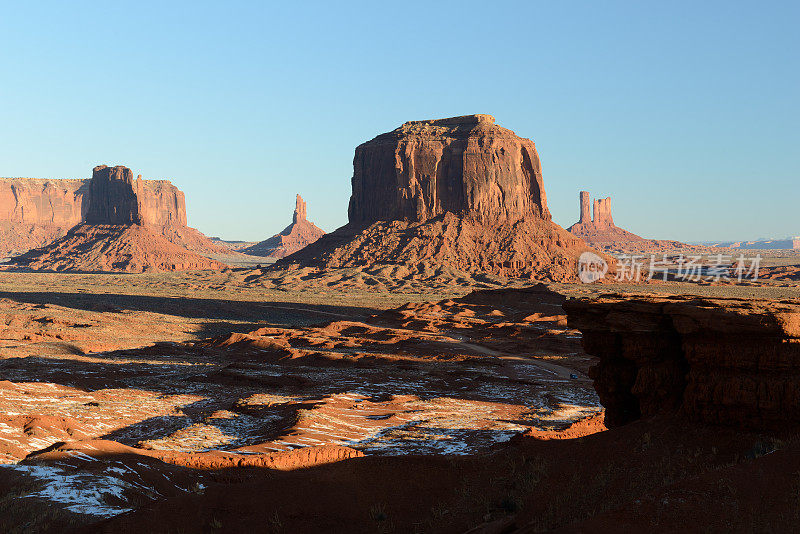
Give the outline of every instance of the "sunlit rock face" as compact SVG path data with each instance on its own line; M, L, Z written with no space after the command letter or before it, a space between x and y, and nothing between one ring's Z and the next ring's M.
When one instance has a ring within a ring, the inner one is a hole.
M357 223L394 220L423 221L450 212L459 214L470 212L505 219L518 219L534 216L550 220L543 183L539 157L533 142L495 124L494 116L486 115L470 115L443 119L407 122L393 131L380 135L356 148L348 221Z

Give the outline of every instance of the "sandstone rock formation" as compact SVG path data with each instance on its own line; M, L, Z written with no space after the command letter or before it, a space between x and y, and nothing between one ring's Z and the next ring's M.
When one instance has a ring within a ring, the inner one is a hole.
M539 159L534 143L496 125L490 115L470 115L445 119L408 122L391 132L380 135L356 148L348 224L278 263L330 268L401 264L410 269L409 276L445 267L475 273L488 273L558 280L573 279L577 271L576 259L588 246L552 222L546 199Z
M590 203L591 201L589 192L581 191L580 194L580 218L578 224L583 225L591 225L592 221L590 211Z
M611 213L611 197L605 197L607 198L594 200L593 209L593 220L594 226L598 229L609 229L615 227Z
M44 245L64 235L69 228L81 222L88 207L88 186L85 180L51 180L16 178L2 178L0 182L0 258Z
M75 191L80 191L81 219L65 236L44 247L34 249L13 259L10 263L36 269L73 270L89 271L102 270L142 271L160 270L217 269L224 265L194 252L223 252L227 250L211 241L199 232L187 226L184 195L168 181L146 182L139 177L134 180L131 170L123 166L111 167L102 165L94 168L92 179ZM73 193L73 200L79 196Z
M222 254L231 252L225 246L213 243L201 234L187 225L184 193L167 180L142 180L140 176L134 179L130 170L123 167L108 167L103 165L95 168L91 180L12 178L0 178L0 257L15 255L48 244L65 235L70 228L82 222L124 224L135 223L148 225L160 231L167 239L196 252ZM93 197L99 201L90 202Z
M139 212L138 191L131 170L125 167L117 166L112 168L105 165L94 167L92 178L89 183L90 189L90 201L85 220L86 224L108 224L113 225L142 224L143 220Z
M445 119L408 122L391 132L383 134L357 147L355 152L351 199L348 214L350 223L374 222L381 220L405 220L421 222L446 213L478 212L487 216L514 219L532 216L549 219L539 159L534 143L496 125L491 115L470 115Z
M293 222L281 232L268 239L246 248L241 251L250 255L268 257L281 258L298 251L322 237L326 233L311 222L307 220L307 210L306 203L298 193L296 199L296 205L293 215Z
M600 399L606 409L606 424L610 427L619 426L639 418L677 411L700 422L758 429L770 429L800 422L800 302L732 299L705 299L683 296L650 296L636 297L611 295L596 299L569 300L563 306L567 313L569 326L582 330L585 351L601 359L590 372Z
M616 226L614 223L611 211L611 197L596 200L592 203L589 192L581 191L579 196L580 202L580 218L578 222L567 229L572 234L580 237L590 245L602 250L620 252L643 252L650 253L665 252L670 250L690 248L695 247L676 241L646 239ZM591 219L589 212L591 203L593 212Z

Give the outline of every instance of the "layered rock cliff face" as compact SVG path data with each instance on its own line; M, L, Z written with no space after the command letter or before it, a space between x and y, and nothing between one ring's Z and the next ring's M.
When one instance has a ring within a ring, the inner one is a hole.
M33 249L12 259L10 263L35 269L92 271L99 270L117 270L139 272L149 270L219 269L223 265L200 254L230 252L187 225L184 194L167 181L143 181L140 176L134 179L131 170L123 166L111 167L101 165L93 169L92 179L78 187L72 197L74 213L80 204L80 220L61 237L48 244ZM44 226L35 220L31 224L35 227Z
M567 229L570 233L583 239L589 245L606 251L623 252L638 252L655 253L678 249L690 249L695 247L676 241L646 239L616 226L614 222L611 210L611 197L600 199L592 200L589 192L581 191L579 196L580 204L580 217L578 222ZM590 204L593 212L590 218Z
M139 212L139 204L136 183L130 169L121 166L111 167L103 165L94 168L92 178L89 182L90 197L89 208L84 222L88 224L121 224L142 224L143 220Z
M0 178L0 257L8 256L47 244L64 235L69 228L81 222L88 208L88 186L85 180L51 180L16 178Z
M152 181L143 181L140 174L135 180L131 170L122 166L110 167L102 165L94 168L92 178L89 182L89 208L83 221L89 224L142 224L156 226L186 226L187 222L184 193L166 180Z
M665 413L680 413L696 421L755 429L773 429L800 422L800 302L728 299L705 299L684 296L654 297L607 296L599 299L568 300L563 306L567 313L569 326L582 330L584 349L601 360L590 372L601 401L606 409L606 424L610 427L622 425L639 418Z
M539 159L534 143L496 125L491 115L471 115L445 119L408 122L397 128L357 147L355 152L352 191L348 214L351 223L375 222L381 220L405 220L421 222L446 213L479 212L488 216L516 219L532 216L549 219Z
M316 241L326 233L311 222L307 220L307 208L306 203L298 193L296 199L296 205L293 215L293 222L281 232L263 241L242 250L245 254L264 257L281 258L298 251Z
M348 224L278 263L328 268L361 267L379 264L402 265L410 268L411 275L441 268L453 268L468 272L562 280L573 279L577 273L576 261L581 252L588 249L585 243L553 223L548 209L539 158L534 143L496 125L490 115L471 115L445 119L409 122L356 148Z
M51 180L16 178L2 178L0 182L0 221L70 227L80 222L88 207L88 188L86 180Z

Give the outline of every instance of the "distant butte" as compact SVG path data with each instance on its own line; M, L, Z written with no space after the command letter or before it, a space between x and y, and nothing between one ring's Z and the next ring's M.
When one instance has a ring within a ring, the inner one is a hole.
M187 226L184 194L167 181L145 183L140 176L134 180L131 170L124 166L109 167L101 164L93 169L92 179L82 186L81 203L82 221L70 229L65 236L44 247L31 250L11 260L11 264L39 270L96 271L124 271L129 272L219 269L225 265L190 250L191 246L198 249L221 249L201 233Z
M326 233L311 222L307 220L307 206L301 195L297 194L292 223L281 232L241 251L246 254L265 257L282 258L300 250L322 237Z
M104 179L64 179L0 178L0 257L13 256L48 244L65 235L70 228L85 222L93 224L103 221L119 224L143 224L149 226L177 245L202 254L225 254L231 252L227 248L210 240L196 230L187 226L187 220L184 193L167 180L143 180L140 175L135 180L130 169L121 166L113 167L102 165L93 170L93 175Z
M567 229L572 234L585 240L589 245L605 251L628 252L643 252L652 253L685 248L695 248L690 245L676 241L646 239L621 228L615 225L611 211L611 197L597 199L592 202L590 193L582 190L579 195L580 205L580 217L578 222ZM590 215L590 204L592 211Z

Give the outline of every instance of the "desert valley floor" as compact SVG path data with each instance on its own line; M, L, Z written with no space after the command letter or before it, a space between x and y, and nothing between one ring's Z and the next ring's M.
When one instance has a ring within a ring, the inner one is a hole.
M284 273L266 280L260 269L145 274L82 274L0 271L0 480L0 526L3 531L214 532L462 532L482 524L480 532L506 532L512 521L539 531L557 528L596 530L623 520L634 526L693 513L701 513L703 503L659 501L656 493L677 485L698 485L705 473L741 468L752 448L779 438L699 426L689 438L685 423L668 419L635 423L604 433L601 405L587 372L594 359L583 351L580 331L568 328L562 305L565 299L608 293L690 293L719 297L800 298L797 282L721 286L654 282L639 286L513 283L500 290L494 283L443 284L426 291L386 292L364 279L343 292L341 279L320 284L313 274ZM732 491L745 480L732 475L728 484ZM735 521L759 521L746 513L737 513ZM764 526L788 517L769 515ZM722 515L718 527L732 526Z

